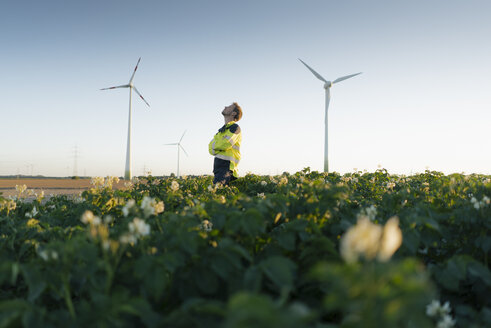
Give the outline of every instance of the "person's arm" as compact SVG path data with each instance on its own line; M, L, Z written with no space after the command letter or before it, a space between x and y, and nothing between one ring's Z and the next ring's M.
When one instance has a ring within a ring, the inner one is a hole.
M211 155L214 155L221 151L226 151L232 148L236 144L239 139L240 133L240 128L237 124L235 126L223 133L215 135L214 139L210 142L209 147L209 151Z
M224 138L228 141L227 148L224 150L227 150L231 148L238 142L240 134L241 131L239 126L235 124L235 125L230 128L230 130L225 133Z

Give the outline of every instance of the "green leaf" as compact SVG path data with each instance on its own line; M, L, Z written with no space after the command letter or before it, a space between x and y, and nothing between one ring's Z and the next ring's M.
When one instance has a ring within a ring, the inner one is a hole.
M223 256L219 253L211 259L211 269L216 273L222 278L225 280L228 280L232 270L231 266L228 260Z
M280 232L278 236L277 237L278 244L285 249L289 251L291 251L295 249L295 243L296 239L295 237L295 233L291 232Z
M403 244L410 252L410 253L414 255L417 251L419 247L420 241L420 237L419 232L415 229L409 229L405 231L404 230L403 240Z
M31 303L40 296L47 286L47 285L40 271L33 265L23 265L21 268L23 276L27 283L28 287L28 299Z
M476 261L474 261L468 264L468 273L472 275L481 278L486 284L489 288L491 285L491 273L487 267L480 263Z
M9 300L0 302L0 328L6 327L19 326L20 324L13 324L20 318L23 313L32 306L26 301L21 299L13 299Z
M262 282L262 273L260 269L256 266L252 266L247 269L247 270L244 275L244 289L249 290L253 292L259 292L261 288Z
M130 300L129 304L130 313L135 313L133 314L138 315L143 322L148 327L159 327L160 319L161 321L161 316L153 310L149 303L145 299L139 298L135 298Z
M215 294L219 287L219 281L217 277L213 271L209 270L209 268L202 268L193 272L195 281L199 289L204 293L210 295Z
M486 253L488 253L491 249L491 237L487 236L482 236L479 239L480 248Z
M278 256L273 256L262 261L259 265L264 274L281 290L284 287L293 288L293 280L296 267L295 263L288 259L284 257Z
M249 236L254 237L260 233L264 232L265 222L265 218L263 218L261 214L256 208L250 208L244 213L244 217L240 221L242 230Z

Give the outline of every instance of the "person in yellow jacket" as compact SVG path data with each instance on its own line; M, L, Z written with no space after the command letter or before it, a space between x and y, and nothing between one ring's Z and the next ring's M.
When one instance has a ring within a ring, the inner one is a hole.
M213 183L221 183L225 185L238 178L238 169L237 167L241 158L240 148L242 137L240 128L236 122L240 120L242 116L242 109L235 101L234 103L224 108L222 112L226 124L220 128L209 144L209 153L214 156L214 165L213 167L214 179Z

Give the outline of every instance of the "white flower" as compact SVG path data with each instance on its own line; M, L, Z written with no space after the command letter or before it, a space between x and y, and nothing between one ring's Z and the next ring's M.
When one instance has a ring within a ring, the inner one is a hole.
M357 216L357 218L364 216L368 217L371 221L374 221L376 217L377 213L377 210L375 206L374 205L370 205L372 206L362 209L360 212Z
M38 213L38 212L35 206L34 206L32 210L30 211L32 212L29 212L25 213L25 216L29 218L31 218L35 217Z
M201 225L201 229L208 232L212 230L213 225L212 222L211 222L207 220L203 220L202 224Z
M97 216L93 216L95 215L89 210L86 210L83 215L82 214L81 221L85 224L89 224L97 226L98 225L101 223L101 219Z
M96 226L101 224L101 220L100 217L96 216L94 216L93 221L91 223Z
M265 181L261 181L260 185L261 183L261 186L267 186L267 182Z
M143 211L145 219L146 218L150 216L155 214L155 208L154 210L155 201L153 198L146 196L145 196L142 201L141 204L141 208Z
M258 192L257 197L264 199L265 199L265 197L264 193L259 193Z
M442 318L438 323L437 326L437 328L449 328L454 327L456 321L452 319L451 315L445 314Z
M490 204L490 200L487 196L483 196L482 200L480 201L474 197L472 197L470 201L473 205L473 207L477 210L481 209L479 208L483 208L486 206ZM471 195L473 194L468 194Z
M388 188L386 189L391 189L395 187L397 185L393 182L388 182L386 186Z
M104 218L104 220L103 220L106 225L110 224L110 223L114 222L114 218L110 215L106 215Z
M443 306L440 309L440 313L443 317L443 315L447 315L450 314L451 311L450 304L447 300L447 302L445 302Z
M377 214L377 210L375 206L373 205L369 206L371 207L365 209L367 216L373 221L375 218Z
M435 317L439 312L440 306L441 308L440 301L436 300L434 300L429 304L427 305L426 310L426 314L430 317Z
M379 226L370 222L369 217L363 216L358 219L357 224L349 229L343 236L341 240L340 247L341 255L346 262L351 263L356 261L360 255L364 255L368 259L372 259L376 256L379 246L380 239L382 235L382 228Z
M120 236L119 241L123 244L135 244L137 241L137 239L135 235L126 233Z
M286 185L288 182L288 178L284 176L280 179L280 180L278 184L278 185L282 186L280 185Z
M127 217L131 208L135 206L136 203L134 199L130 199L122 209L123 214L126 218Z
M343 176L341 179L341 181L346 182L344 183L349 183L347 182L351 181L351 177L347 177Z
M93 177L90 182L93 186L97 188L100 187L104 185L104 178L102 177Z
M45 261L53 260L57 260L58 258L58 254L56 251L50 250L40 250L42 251L38 251L38 255Z
M90 224L88 223L92 222L94 216L92 212L90 210L86 210L83 215L82 214L81 221L85 224Z
M384 227L383 232L380 248L378 254L378 259L383 262L385 262L389 260L402 243L402 234L401 230L398 225L399 221L398 217L394 216L388 220Z
M179 190L179 183L177 181L173 180L171 184L171 190L175 192L178 190Z
M105 251L109 250L111 244L109 240L105 240L102 242L102 246Z
M24 183L24 185L16 185L15 188L18 193L21 194L27 189L27 187Z
M341 255L346 262L351 263L356 262L361 255L366 259L370 260L376 257L380 261L388 261L393 254L400 246L402 242L402 233L398 226L398 218L396 217L389 219L386 225L383 229L380 225L375 224L370 221L369 217L365 215L358 216L357 224L349 229L341 238L340 247L340 251Z
M161 201L157 203L154 206L155 215L156 214L158 214L163 212L165 208L163 201Z
M426 314L431 317L437 317L435 316L442 317L449 316L451 310L449 301L445 302L443 306L441 305L440 301L436 300L433 300L426 308Z
M164 210L164 203L161 201L157 203L154 198L153 198L146 196L142 199L141 208L143 210L145 219L151 215L155 215L163 212Z
M119 178L114 176L110 176L106 177L105 182L103 178L102 182L103 180L103 187L112 189L113 184L117 183L119 182Z
M47 251L43 250L43 251L38 252L38 254L44 261L48 261L49 260L49 256Z
M130 233L134 234L136 236L145 236L149 234L150 232L150 227L149 225L145 223L145 221L139 218L135 217L132 222L131 221L128 225Z
M36 198L38 202L41 202L44 197L44 192L42 189L41 192L39 194L35 193Z
M211 185L210 184L207 188L208 191L210 192L214 192L215 190L213 186Z

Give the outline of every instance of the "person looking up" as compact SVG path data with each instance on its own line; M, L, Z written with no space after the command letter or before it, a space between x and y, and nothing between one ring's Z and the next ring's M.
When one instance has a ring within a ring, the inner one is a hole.
M230 181L236 180L238 177L238 165L241 158L240 149L242 139L241 130L239 126L236 122L242 118L242 108L235 102L230 105L225 107L222 112L225 123L218 131L209 144L209 153L214 156L214 161L213 168L214 178L213 183L220 183L224 185L228 185Z

